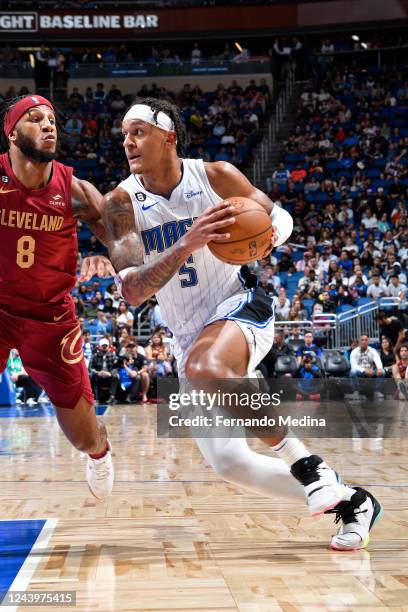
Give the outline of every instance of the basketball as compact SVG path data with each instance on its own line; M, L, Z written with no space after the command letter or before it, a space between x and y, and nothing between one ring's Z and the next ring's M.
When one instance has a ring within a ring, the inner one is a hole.
M228 232L231 236L228 240L220 242L213 242L208 243L208 247L214 256L227 263L242 265L260 259L267 248L270 244L273 233L271 218L262 206L256 202L248 198L242 197L235 197L225 200L236 208L235 219L235 223L222 230L222 233Z

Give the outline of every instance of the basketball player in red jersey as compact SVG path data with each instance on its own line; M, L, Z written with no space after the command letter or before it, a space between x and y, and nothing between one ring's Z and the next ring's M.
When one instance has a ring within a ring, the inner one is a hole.
M90 382L83 356L81 332L70 293L75 283L78 251L76 228L77 219L85 220L97 237L103 239L104 232L99 213L102 196L91 184L73 177L71 168L56 161L57 137L56 117L52 104L45 98L33 94L6 102L0 112L0 146L4 152L0 157L0 373L5 369L10 350L14 348L18 349L26 371L45 390L55 407L56 415L62 430L76 448L88 454L87 479L91 492L101 500L111 493L114 475L110 449L105 426L96 419ZM99 258L99 264L103 267L103 260Z
M180 377L210 386L219 379L236 381L247 376L263 358L272 343L274 314L271 302L246 269L237 270L214 259L206 245L214 239L229 239L228 226L234 223L234 207L229 205L228 198L243 196L257 201L270 214L274 228L274 246L282 245L291 234L292 222L289 214L277 206L232 165L224 162L209 163L179 157L185 136L178 108L164 100L145 98L137 101L125 115L122 126L125 150L132 175L105 197L102 211L110 257L118 274L124 295L135 307L156 293L162 314L173 331L174 348ZM353 550L367 546L371 528L381 515L381 505L368 491L343 485L338 476L319 456L312 454L300 440L277 430L275 438L263 438L277 454L279 459L252 452L244 438L196 437L196 442L205 458L219 475L235 484L264 495L282 495L298 502L306 501L312 515L333 511L340 526L338 533L332 538L331 547L337 550ZM185 266L190 263L194 267L195 275ZM242 282L235 282L237 274ZM185 288L188 293L180 297Z

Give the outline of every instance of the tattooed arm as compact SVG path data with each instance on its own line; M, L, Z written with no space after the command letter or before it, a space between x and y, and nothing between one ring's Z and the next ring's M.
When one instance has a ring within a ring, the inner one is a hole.
M192 253L212 240L225 240L230 235L217 233L216 230L233 223L231 206L223 204L207 209L193 224L189 231L169 249L165 252L157 255L153 261L143 264L143 247L140 230L136 223L132 204L128 193L119 187L105 196L102 208L102 216L105 229L110 258L114 267L122 279L122 294L133 306L137 306L153 295L167 283L185 262Z

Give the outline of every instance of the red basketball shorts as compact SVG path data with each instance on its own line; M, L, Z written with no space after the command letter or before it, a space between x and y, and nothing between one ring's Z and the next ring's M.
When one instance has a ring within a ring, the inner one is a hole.
M89 377L83 356L82 339L79 323L71 312L67 313L65 322L48 323L9 314L0 309L0 373L5 369L10 351L13 347L18 350L25 369L32 379L44 389L53 404L58 407L72 409L76 406L82 395L92 404L93 398Z

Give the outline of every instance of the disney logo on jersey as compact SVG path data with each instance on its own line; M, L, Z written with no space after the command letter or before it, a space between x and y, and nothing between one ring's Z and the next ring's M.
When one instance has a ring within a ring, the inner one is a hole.
M187 199L190 199L198 196L202 194L203 193L202 190L194 191L195 190L190 190L184 194Z
M50 205L61 207L65 207L65 202L62 195L58 194L51 196L51 198L49 202Z

